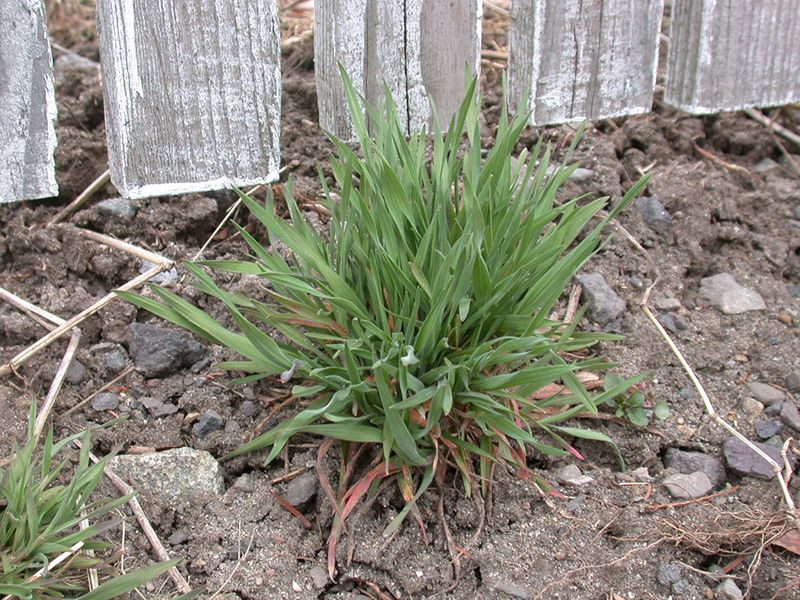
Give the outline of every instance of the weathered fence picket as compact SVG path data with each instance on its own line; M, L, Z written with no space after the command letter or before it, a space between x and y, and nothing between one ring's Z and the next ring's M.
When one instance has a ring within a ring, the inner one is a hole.
M665 97L667 102L688 112L707 113L761 106L774 106L800 101L800 3L796 0L726 0L673 0L672 8Z
M114 184L125 197L142 197L265 183L278 179L280 106L280 51L277 1L203 0L187 3L168 0L97 0L97 6L110 170ZM370 103L379 104L388 85L409 134L430 123L433 105L443 126L461 101L468 71L479 72L483 0L316 0L315 63L321 128L349 141L354 134L337 67L341 63ZM597 119L649 111L652 103L664 0L513 0L509 36L509 84L514 104L528 93L533 125ZM711 112L800 102L800 11L796 0L672 0L665 100L689 112ZM53 76L43 0L0 0L0 203L56 195L53 153L55 149Z
M253 2L247 0L180 2L157 0L99 0L97 10L111 179L123 196L136 197L172 194L269 182L278 179L280 110L280 58L277 1Z
M432 104L440 121L444 127L457 108L465 90L467 68L476 74L479 68L482 9L482 0L405 0L401 2L385 2L381 0L315 0L315 63L320 122L323 129L343 139L352 139L354 134L339 74L338 63L346 69L356 88L372 104L378 104L384 96L384 83L389 89L408 132L417 131L431 122Z
M59 193L55 177L54 153L56 146L55 123L56 114L52 62L44 3L40 0L0 0L0 203L53 196Z
M656 73L659 34L663 11L663 0L515 0L511 4L509 83L512 103L517 107L527 93L532 124L548 124L587 119L591 120L646 112L651 110Z

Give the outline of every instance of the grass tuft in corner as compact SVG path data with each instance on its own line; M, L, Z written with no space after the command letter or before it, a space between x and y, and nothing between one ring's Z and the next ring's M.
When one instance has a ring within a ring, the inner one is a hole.
M551 151L540 146L512 161L512 153L525 126L527 114L511 118L504 108L493 148L482 153L478 119L480 104L473 80L461 107L446 133L433 135L432 158L426 156L426 134L406 137L390 97L382 113L365 103L343 72L348 101L363 156L334 139L338 154L332 161L336 194L326 188L332 217L327 241L306 221L286 185L290 223L277 216L271 199L265 206L240 193L244 202L273 238L292 251L288 261L240 229L253 254L248 260L187 263L201 290L223 302L240 330L235 333L176 295L158 286L151 288L161 302L132 294L123 295L134 303L209 340L236 350L243 359L219 366L245 375L240 382L275 376L295 381L296 414L228 456L266 448L271 462L295 434L312 434L341 441L343 461L338 496L323 483L337 508L329 546L329 569L332 577L336 543L344 521L377 484L391 478L398 484L407 505L386 530L393 533L432 482L441 482L448 467L458 469L466 494L485 491L495 465L511 465L524 475L528 452L580 456L570 443L575 437L614 443L602 433L564 424L578 413L596 413L597 405L626 391L636 379L624 381L600 393L587 393L577 373L606 370L610 363L583 350L610 335L576 332L577 318L570 324L547 319L572 277L601 245L604 226L645 187L642 180L610 209L607 200L555 202L556 193L576 167L550 168ZM245 298L221 289L208 272L221 271L259 276L265 283L264 298ZM355 459L375 449L369 468L359 471ZM279 343L264 328L277 329L290 343ZM561 393L545 393L560 383ZM593 221L604 208L608 216Z
M106 459L91 465L89 457L89 433L79 434L54 442L51 430L39 450L34 435L35 405L29 419L28 442L22 447L13 447L9 465L0 468L0 598L79 598L83 600L111 600L129 592L163 573L178 561L172 561L151 565L121 576L100 559L90 556L86 551L108 549L111 545L101 539L104 533L120 524L121 518L109 518L109 513L129 500L124 496L107 502L93 500L92 495L102 475ZM73 441L83 437L83 445L74 466L67 457L55 461ZM88 569L99 569L101 575L111 572L100 586L88 592ZM82 530L78 524L85 519L94 524Z

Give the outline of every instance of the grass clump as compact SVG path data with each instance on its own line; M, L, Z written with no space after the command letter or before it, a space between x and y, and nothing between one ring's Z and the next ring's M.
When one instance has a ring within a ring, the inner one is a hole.
M106 459L92 465L89 458L89 433L77 434L55 442L50 431L39 451L34 434L35 407L30 417L27 443L21 448L14 446L8 467L0 469L0 598L10 597L27 599L64 598L80 598L84 600L103 600L117 598L163 573L177 561L154 564L121 576L101 559L90 555L89 550L107 550L112 545L99 539L100 534L119 525L123 519L109 518L109 513L127 501L127 496L108 501L96 501L91 498L102 475ZM57 457L75 440L82 437L83 443L76 464L71 468L69 457L56 462ZM97 569L102 573L112 572L100 586L88 592L88 569ZM98 519L106 519L82 529L79 524L83 519L92 522Z
M568 324L548 317L571 278L601 245L604 226L644 188L642 180L611 210L606 200L556 202L556 193L576 167L550 168L551 152L540 145L511 160L528 115L502 112L494 146L486 152L481 147L475 80L446 133L435 133L430 157L425 133L407 138L390 97L381 113L364 102L342 74L362 155L334 138L338 154L332 161L336 194L325 188L332 217L326 240L304 218L288 185L285 190L290 222L277 217L271 198L263 206L243 193L239 195L273 240L279 240L292 255L287 259L239 228L253 253L248 260L187 263L201 290L223 302L241 332L235 333L173 293L156 286L151 289L162 302L126 293L125 297L152 312L207 339L237 351L244 359L219 365L226 370L245 373L240 382L272 376L295 380L296 414L229 455L266 448L271 462L295 434L313 434L342 441L343 464L330 551L334 550L341 524L369 491L388 478L396 479L407 505L386 531L392 532L435 480L441 482L448 465L458 469L467 495L486 487L495 464L510 465L524 472L529 450L557 456L577 453L569 441L576 437L612 442L601 433L564 424L578 413L597 413L597 405L629 388L631 379L595 395L585 391L577 372L605 370L610 364L584 350L611 335L576 332L578 317ZM222 290L206 269L258 276L264 280L264 298L245 297ZM359 472L355 457L364 457L365 447L377 450L369 467ZM536 393L560 381L561 393L542 397ZM264 328L276 329L289 343L277 342ZM592 225L602 209L608 213Z

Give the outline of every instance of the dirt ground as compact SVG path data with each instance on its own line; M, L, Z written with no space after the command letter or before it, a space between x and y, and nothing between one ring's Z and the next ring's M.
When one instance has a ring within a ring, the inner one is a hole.
M436 493L419 504L431 538L427 544L411 519L388 544L381 533L403 502L389 490L351 520L335 583L324 577L326 539L333 513L321 492L301 508L312 529L282 507L272 494L285 495L290 479L314 468L316 440L302 439L280 460L265 469L261 453L222 463L226 492L180 504L143 496L141 502L162 540L178 541L169 547L189 581L227 599L298 598L579 598L583 599L724 598L711 572L722 568L750 598L800 598L800 560L788 550L769 544L782 510L780 489L774 481L738 476L729 469L709 499L680 503L662 485L666 449L696 450L719 459L729 434L705 418L703 404L680 364L637 305L655 274L643 254L617 233L585 270L600 272L628 305L621 317L609 325L626 339L600 348L619 365L614 372L625 376L648 372L643 388L650 404L665 399L671 415L644 428L610 418L588 424L616 439L628 468L622 472L609 448L593 443L576 444L586 459L579 466L593 481L581 487L557 483L556 471L568 462L531 455L529 469L554 483L564 497L545 497L529 482L500 471L486 504L486 527L461 557L458 580L438 521ZM673 219L659 233L648 227L634 205L619 220L650 254L661 275L652 299L669 307L673 337L722 416L753 440L758 419L779 421L748 401L747 383L762 382L783 390L789 403L798 401L786 381L800 367L800 149L741 113L697 117L671 110L657 97L653 113L590 124L575 157L594 175L568 184L562 194L620 197L645 170L652 175L646 194L660 200ZM112 235L179 261L193 256L214 230L234 199L230 192L141 200L135 217L107 216L94 202L118 195L110 184L64 225L46 229L45 224L107 168L102 93L96 69L56 50L59 146L56 155L59 198L0 207L0 286L66 319L140 273L141 260L78 236L75 226ZM96 453L191 446L219 456L239 446L269 419L279 390L270 384L231 389L209 361L149 380L134 369L113 385L129 419L94 436ZM284 50L282 139L283 178L294 177L302 198L312 200L322 192L316 170L333 149L318 127L311 41L308 37ZM107 354L119 351L130 366L128 324L157 321L118 299L81 325L82 341L76 357L87 370L77 383L64 385L53 414L57 432L65 433L114 418L121 410L95 410L90 402L65 416L66 412L119 375ZM67 345L61 340L0 382L0 456L6 456L13 440L23 440L30 403L43 398ZM91 2L52 2L50 28L54 41L93 61L98 58ZM762 296L767 309L727 316L699 296L700 279L725 271ZM46 332L33 319L0 302L0 363L4 363ZM466 546L478 531L479 511L453 479L445 498L445 514L456 545ZM499 109L500 65L494 57L482 67L486 144L490 144ZM205 258L242 257L245 246L228 227L209 244ZM146 541L132 520L126 532L127 568L153 559ZM543 137L561 151L575 130L563 126L528 130L522 140L527 147ZM488 10L485 47L505 48L505 19ZM225 426L199 439L191 427L208 408L220 414ZM789 107L767 113L795 132L800 128L800 109ZM155 417L139 399L154 399L177 409ZM286 38L302 30L302 15L286 13ZM203 305L204 300L181 280L177 290ZM146 590L147 597L166 597L170 588ZM798 433L782 424L778 442ZM329 458L326 465L335 479L335 462ZM599 327L585 318L583 328ZM790 493L799 496L795 478Z

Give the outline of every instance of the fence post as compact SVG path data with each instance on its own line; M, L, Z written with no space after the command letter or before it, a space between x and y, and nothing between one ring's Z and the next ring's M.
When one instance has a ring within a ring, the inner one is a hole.
M357 88L373 104L379 104L384 96L384 83L388 86L398 107L398 112L408 133L418 131L431 121L431 101L435 107L440 123L445 127L464 96L467 67L476 75L480 65L480 44L482 9L482 0L408 0L387 2L382 0L315 0L315 62L320 124L323 129L345 140L352 140L354 135L337 66L341 62Z
M673 0L665 93L665 101L691 113L709 113L760 106L775 106L800 101L800 6L796 0L730 0L723 2L712 0Z
M276 1L254 2L247 0L180 2L164 2L157 0L97 0L97 10L111 179L124 197L138 197L172 194L270 182L278 179L280 111L280 39Z
M54 196L59 193L55 178L54 152L57 145L55 131L56 107L52 63L44 4L41 0L0 0L0 203Z
M525 93L529 96L528 108L532 110L531 123L539 125L588 119L592 120L651 111L656 74L659 36L664 4L661 0L515 0L511 4L511 22L509 34L509 82L512 104L518 107Z

